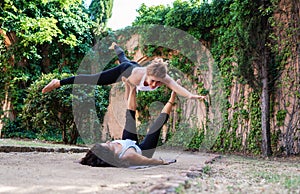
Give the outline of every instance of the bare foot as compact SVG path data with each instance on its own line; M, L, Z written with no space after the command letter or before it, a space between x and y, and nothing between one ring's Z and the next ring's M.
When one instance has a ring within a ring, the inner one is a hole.
M118 43L113 42L109 48L110 50L114 50L114 49L117 44Z
M51 82L42 89L42 93L44 93L52 91L52 90L57 88L60 87L60 80L56 79L53 79Z

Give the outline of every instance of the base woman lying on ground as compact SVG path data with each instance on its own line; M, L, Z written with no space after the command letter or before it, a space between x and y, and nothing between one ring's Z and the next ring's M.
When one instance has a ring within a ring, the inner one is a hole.
M125 127L123 131L122 140L115 140L110 142L102 143L94 145L87 153L85 157L80 161L81 164L86 165L102 167L107 167L111 166L120 167L141 166L156 165L167 165L176 162L176 160L165 160L152 158L153 155L157 146L161 130L163 126L167 121L173 105L175 100L176 94L174 91L172 92L169 101L165 105L157 119L154 122L149 129L149 130L143 141L139 144L137 133L135 116L136 108L136 90L135 86L126 81L127 88L129 89L129 93L127 105Z
M62 80L54 79L47 85L42 89L42 92L45 93L64 85L70 84L74 84L76 78L76 84L90 84L105 85L109 85L121 81L121 77L126 77L130 83L136 86L137 90L144 91L150 91L156 89L163 84L164 84L169 88L177 93L177 94L190 99L204 99L204 96L202 96L190 93L188 90L181 86L172 79L167 73L167 63L162 60L164 59L158 58L154 59L149 65L145 67L141 67L137 62L131 61L126 57L124 52L116 43L112 43L110 49L114 49L118 57L120 64L114 68L106 70L96 74L82 74L75 76L70 77Z

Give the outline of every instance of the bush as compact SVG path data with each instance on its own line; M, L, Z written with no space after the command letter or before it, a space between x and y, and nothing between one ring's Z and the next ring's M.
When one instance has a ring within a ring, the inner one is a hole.
M3 120L3 121L5 124L2 130L2 137L5 138L18 138L35 139L36 137L36 135L34 131L24 130L21 125L22 124L22 120L18 117L14 120L11 120L6 118L4 119Z
M76 144L79 134L74 119L72 105L72 101L80 105L89 102L85 102L87 96L95 96L95 102L96 110L89 110L89 111L94 111L100 121L94 121L97 122L102 121L108 105L109 88L107 87L96 86L96 92L91 92L80 90L80 96L72 96L72 85L66 85L47 93L43 94L41 92L43 87L53 79L61 79L72 76L72 74L63 73L63 74L54 73L50 74L44 75L38 80L33 83L28 89L28 93L22 113L21 117L22 119L22 127L30 131L35 131L38 139L52 140L50 141L62 139L65 144ZM83 117L90 113L84 112L79 119L85 120Z

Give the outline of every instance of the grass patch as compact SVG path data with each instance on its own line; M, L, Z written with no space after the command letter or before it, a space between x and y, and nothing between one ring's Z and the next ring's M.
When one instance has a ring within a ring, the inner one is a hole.
M205 165L202 170L203 170L203 173L206 174L210 174L210 173L212 169L212 167L208 165Z
M264 172L259 172L255 174L255 178L266 181L268 183L278 184L282 185L287 189L296 189L300 187L300 176L296 176L284 174L280 174L272 172L266 172L262 171ZM292 172L291 173L292 175Z

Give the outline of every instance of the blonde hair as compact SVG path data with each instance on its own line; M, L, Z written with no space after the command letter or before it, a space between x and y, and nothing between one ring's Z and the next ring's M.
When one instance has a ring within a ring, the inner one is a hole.
M150 76L154 76L160 78L165 78L165 77L167 74L167 69L168 71L167 67L168 63L163 61L163 59L161 58L155 58L147 67L147 75Z

